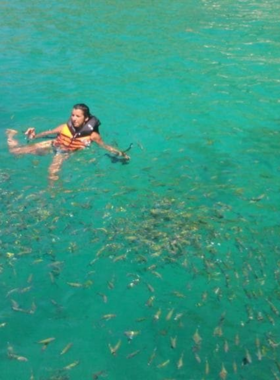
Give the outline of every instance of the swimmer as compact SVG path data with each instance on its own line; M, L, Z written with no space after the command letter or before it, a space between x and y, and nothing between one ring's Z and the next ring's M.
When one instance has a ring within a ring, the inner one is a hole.
M116 157L120 157L127 162L130 158L126 153L104 143L99 133L99 128L100 122L96 117L91 114L88 106L84 104L77 104L73 106L70 118L67 123L65 123L53 129L36 134L35 128L28 128L25 133L28 141L55 135L54 137L45 141L34 143L24 146L20 146L18 141L15 137L17 131L9 129L6 131L9 150L11 153L16 155L29 154L44 155L53 151L55 154L52 162L49 168L49 179L53 181L58 180L58 174L61 168L63 161L69 158L71 152L83 149L90 146L92 142L94 142L101 147L108 151Z

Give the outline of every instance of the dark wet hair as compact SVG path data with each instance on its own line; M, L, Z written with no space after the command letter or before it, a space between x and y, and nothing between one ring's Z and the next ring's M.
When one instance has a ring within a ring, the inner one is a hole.
M78 109L82 110L83 114L84 114L85 118L91 118L92 116L90 112L90 110L88 106L82 103L78 104L77 104L73 106L73 109Z

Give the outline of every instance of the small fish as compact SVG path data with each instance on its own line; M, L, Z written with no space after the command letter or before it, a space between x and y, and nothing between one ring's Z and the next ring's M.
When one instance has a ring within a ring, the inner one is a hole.
M96 257L99 257L102 253L107 247L107 243L105 246L100 249L99 250L96 254Z
M107 284L109 289L112 289L110 290L114 289L114 281L108 281Z
M216 336L220 336L220 338L223 334L223 331L221 326L217 326L214 330L213 335Z
M227 341L228 340L225 340L224 345L224 351L226 354L229 350L229 345Z
M182 293L178 291L174 291L172 292L173 294L174 295L179 298L186 298L186 296Z
M162 368L167 366L170 362L169 358L168 360L165 361L157 365L157 368Z
M195 355L194 353L196 361L199 363L201 363L201 359L197 352L195 352Z
M197 329L194 334L193 337L194 342L198 345L200 345L200 344L202 340L201 336L199 334L198 329Z
M14 354L14 350L10 343L8 341L7 352L8 356L12 354Z
M14 310L20 309L19 308L19 304L15 301L12 299L11 298L12 308Z
M71 347L72 347L73 343L68 343L63 349L60 353L60 355L63 355L68 352Z
M174 321L177 321L183 317L183 313L177 313L174 318Z
M277 374L276 374L273 370L272 373L274 377L275 380L280 380Z
M279 315L279 311L275 306L270 300L266 299L266 300L270 306L271 309L275 315Z
M36 313L35 312L37 308L35 303L33 300L31 307L30 314Z
M250 354L247 348L245 351L245 356L242 361L242 365L244 366L252 363L252 359Z
M78 360L68 365L63 368L65 370L69 370L75 367L79 364L79 361Z
M126 259L127 258L127 254L123 254L121 255L120 255L114 258L113 261L114 262L122 261Z
M272 316L266 313L268 319L270 323L274 326L275 325L275 321Z
M257 196L259 197L251 198L250 203L253 203L258 202L263 199L266 195L267 194L260 194L262 195Z
M280 345L280 341L279 343L276 343L273 339L269 338L267 339L270 346L271 347L274 349L278 347Z
M109 344L109 347L111 354L115 356L121 345L121 340L118 341L118 342L114 347Z
M222 364L222 368L219 374L220 378L223 380L225 380L227 377L228 372L227 371L225 368L224 364Z
M280 372L280 363L276 360L275 359L275 363L279 372Z
M155 296L151 296L146 303L146 306L151 307L153 306L153 303L155 299Z
M93 259L92 261L90 261L89 265L91 266L97 262L98 260L98 258Z
M155 271L151 271L152 274L158 278L162 279L162 275L159 273Z
M95 373L92 375L93 380L98 380L100 376L103 376L101 375L105 376L106 372L104 371L100 371Z
M107 303L108 301L108 299L106 295L102 293L98 293L98 295L102 297L104 303Z
M226 314L226 312L222 313L222 314L219 320L219 324L220 326L224 323Z
M174 312L174 309L171 309L166 316L166 320L169 321L171 319Z
M262 354L260 348L258 348L257 351L256 355L258 360L261 361L262 359Z
M42 260L44 259L37 259L32 262L34 264L38 264L44 261Z
M80 283L67 282L68 285L72 287L79 288L85 287L84 286L84 285Z
M19 289L19 293L22 293L20 294L28 292L32 289L32 286L30 286L23 288Z
M177 363L177 368L180 369L182 368L184 363L183 364L184 353L185 352L183 352L180 357Z
M145 321L147 318L145 317L140 317L136 319L136 322L139 322L137 323Z
M236 334L235 337L235 344L237 347L240 343L240 339L238 334Z
M216 344L214 351L216 353L218 353L220 349L220 348L219 344Z
M203 302L206 302L208 297L208 294L206 290L204 293L203 291L201 298Z
M154 293L155 290L154 289L151 285L147 283L147 286L150 292L153 293Z
M23 356L15 355L16 359L16 360L26 362L29 360L27 358Z
M49 337L51 338L44 339L40 341L38 341L38 343L43 345L47 345L51 342L55 340L55 338L53 337Z
M137 146L142 150L144 150L144 149L143 145L139 142L137 142Z
M137 278L135 279L127 285L127 288L133 288L137 285L139 284L140 280L141 279Z
M155 358L156 354L157 348L154 348L154 349L150 357L148 362L148 366L150 366Z
M140 353L140 350L137 350L131 353L126 356L127 359L133 358L135 356Z
M50 280L53 285L55 282L55 277L53 273L51 272L49 272Z
M102 319L108 320L112 319L116 317L116 314L106 314L102 316Z
M141 255L139 255L138 257L137 255L136 261L139 263L146 263L148 261L146 257Z
M170 344L172 349L175 349L177 345L177 336L173 338L172 336L170 339Z
M16 292L19 292L19 288L13 288L15 289L11 289L11 290L7 292L6 297L8 297L12 294ZM12 302L16 302L14 301L12 300Z
M136 336L140 334L140 331L125 331L124 333L130 342L135 336Z
M210 369L208 360L206 357L205 362L205 375L208 375L210 373Z
M153 319L157 321L158 320L160 319L161 313L161 309L158 309L158 310L154 316Z
M246 309L248 317L248 319L249 321L254 319L254 316L252 308L248 305L246 305Z
M108 234L108 231L103 227L99 227L101 228L96 228L96 231L101 231L105 233L106 234Z
M12 353L7 356L10 358L10 359L24 362L27 362L28 360L26 357L17 355Z
M88 288L92 286L93 285L93 281L89 280L85 281L85 283L83 285L84 288Z

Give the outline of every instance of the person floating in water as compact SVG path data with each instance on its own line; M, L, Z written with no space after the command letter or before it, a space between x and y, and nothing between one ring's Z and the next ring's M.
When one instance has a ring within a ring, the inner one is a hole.
M91 115L89 107L84 104L77 104L73 106L71 116L67 123L61 125L53 129L36 134L35 128L28 128L25 133L28 141L56 134L57 136L51 139L37 143L29 144L25 146L20 146L18 141L15 137L18 131L9 129L6 131L8 146L11 153L16 155L31 154L43 155L53 151L55 154L52 162L49 168L49 179L53 181L58 179L58 174L64 160L67 159L72 152L83 149L90 146L92 142L94 142L114 155L115 157L120 157L127 162L130 158L125 153L111 146L104 143L99 133L100 122L95 116Z

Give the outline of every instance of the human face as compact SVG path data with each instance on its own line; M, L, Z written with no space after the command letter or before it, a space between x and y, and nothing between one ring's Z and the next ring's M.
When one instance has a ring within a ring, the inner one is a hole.
M72 110L71 119L72 123L75 128L78 128L82 126L88 119L89 118L85 118L85 117L82 110L78 109L74 109Z

